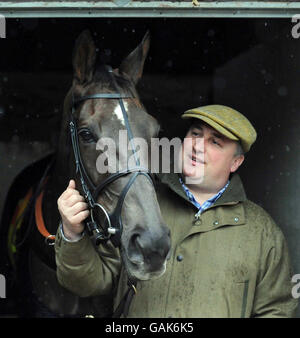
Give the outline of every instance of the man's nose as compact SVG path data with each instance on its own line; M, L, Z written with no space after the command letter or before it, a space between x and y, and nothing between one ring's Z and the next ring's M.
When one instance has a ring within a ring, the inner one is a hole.
M205 151L205 142L206 142L204 137L198 137L194 139L193 145L193 149L195 153L204 153Z

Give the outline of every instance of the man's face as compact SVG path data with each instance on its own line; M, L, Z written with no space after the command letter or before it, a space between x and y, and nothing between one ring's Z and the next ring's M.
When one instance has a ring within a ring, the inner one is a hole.
M182 170L186 185L187 184L195 184L209 190L214 191L222 188L226 183L229 177L230 173L236 171L243 161L244 157L243 155L236 156L237 147L237 143L224 136L208 125L200 122L192 125L187 133L183 143L182 160Z

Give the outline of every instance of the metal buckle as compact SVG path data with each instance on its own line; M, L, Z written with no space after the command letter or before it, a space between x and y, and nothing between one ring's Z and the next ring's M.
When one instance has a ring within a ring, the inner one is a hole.
M130 285L133 290L135 294L137 294L137 290L135 286L132 284Z
M102 210L107 220L108 224L108 228L106 229L108 238L112 235L114 235L117 231L117 229L113 227L112 228L110 217L107 212L105 208L101 205L99 203L95 203L94 206L94 207L97 206ZM94 209L91 209L90 213L92 221L96 223L94 219L93 214Z
M45 238L45 243L50 246L53 246L55 243L55 235L50 235Z

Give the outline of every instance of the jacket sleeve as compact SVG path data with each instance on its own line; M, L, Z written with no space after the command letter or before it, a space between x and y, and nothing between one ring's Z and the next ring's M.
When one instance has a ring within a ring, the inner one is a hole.
M95 248L88 236L84 235L78 242L69 242L64 239L59 226L56 236L55 245L55 254L57 269L57 277L60 284L64 287L78 296L85 297L103 295L107 295L113 292L117 284L118 277L121 264L120 259L119 250L114 247L110 241Z
M265 236L264 235L263 244L264 249L262 255L260 275L257 284L254 301L252 315L254 317L294 317L296 309L297 309L298 301L292 297L292 270L286 241L280 229L275 225L275 230Z

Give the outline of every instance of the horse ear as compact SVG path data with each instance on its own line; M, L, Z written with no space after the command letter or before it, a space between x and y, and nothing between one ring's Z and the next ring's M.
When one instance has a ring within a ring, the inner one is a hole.
M91 80L93 75L96 59L96 50L94 42L89 30L84 30L77 39L75 45L73 52L73 63L74 77L74 81L80 84L82 84Z
M150 45L150 33L151 32L147 31L142 41L137 47L137 48L130 53L123 61L120 66L119 69L121 73L123 72L125 73L130 77L134 84L138 84L137 83L142 76L144 65L145 60L147 56Z

